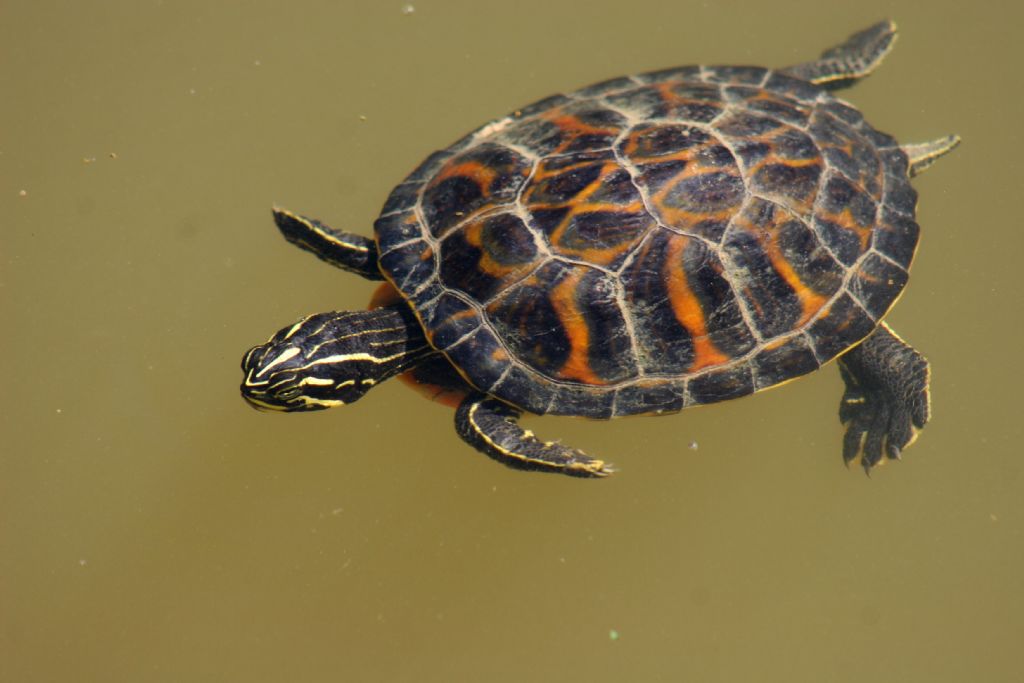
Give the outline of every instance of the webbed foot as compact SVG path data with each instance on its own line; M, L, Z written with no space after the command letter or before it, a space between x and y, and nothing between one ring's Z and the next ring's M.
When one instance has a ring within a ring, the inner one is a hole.
M522 413L511 406L485 394L474 392L465 398L456 411L455 422L457 431L461 438L480 452L512 468L527 470L554 472L579 477L603 477L615 471L609 463L588 456L581 451L556 442L542 442L531 432L522 428L517 422Z
M929 365L924 357L898 337L883 323L868 338L839 358L839 366L846 388L839 410L840 420L846 428L842 458L847 464L859 458L866 472L883 461L883 457L899 459L903 450L911 445L929 418Z

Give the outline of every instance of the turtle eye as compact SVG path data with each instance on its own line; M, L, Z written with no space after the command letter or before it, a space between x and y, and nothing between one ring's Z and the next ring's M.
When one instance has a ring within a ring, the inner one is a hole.
M289 401L294 399L301 395L301 389L298 387L292 387L281 391L278 393L278 397L283 400Z

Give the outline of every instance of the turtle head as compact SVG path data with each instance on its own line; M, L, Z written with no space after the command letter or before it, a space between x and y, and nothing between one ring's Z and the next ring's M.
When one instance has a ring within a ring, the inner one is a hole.
M359 399L376 384L410 367L432 352L407 306L403 304L369 311L323 313L309 316L278 332L264 344L253 347L244 355L241 365L244 377L240 387L242 395L254 408L289 412L318 410L351 403Z

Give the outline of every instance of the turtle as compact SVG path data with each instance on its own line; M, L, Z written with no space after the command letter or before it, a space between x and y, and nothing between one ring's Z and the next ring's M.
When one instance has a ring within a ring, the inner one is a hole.
M558 441L543 441L517 422L524 413L606 418L674 413L688 407L739 398L802 376L836 359L846 388L840 403L844 461L871 468L901 456L930 418L929 363L882 320L904 289L919 237L912 178L959 144L955 135L908 146L873 128L856 108L832 94L868 76L881 62L897 38L895 24L887 19L858 32L813 60L776 70L757 66L685 66L603 81L567 94L554 95L485 124L422 162L390 193L375 223L372 239L278 207L273 210L276 226L288 241L341 269L385 284L370 310L318 313L287 326L243 356L241 393L254 408L306 412L352 403L382 381L399 374L446 396L455 408L455 431L471 447L512 468L600 478L615 470L609 463Z

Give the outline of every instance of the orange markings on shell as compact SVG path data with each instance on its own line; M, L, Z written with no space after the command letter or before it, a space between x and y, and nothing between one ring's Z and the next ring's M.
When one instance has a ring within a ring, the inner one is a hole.
M585 318L576 301L576 295L583 272L576 268L551 290L551 301L570 343L570 354L558 373L559 378L577 381L591 385L602 385L607 384L592 369L589 362L590 331Z
M721 365L730 361L730 357L718 349L711 340L703 310L699 301L691 289L685 274L681 270L673 272L678 266L670 265L683 263L683 251L690 238L674 235L669 240L666 248L665 269L664 275L673 312L679 323L690 332L694 347L694 360L687 372L693 372L705 368Z

